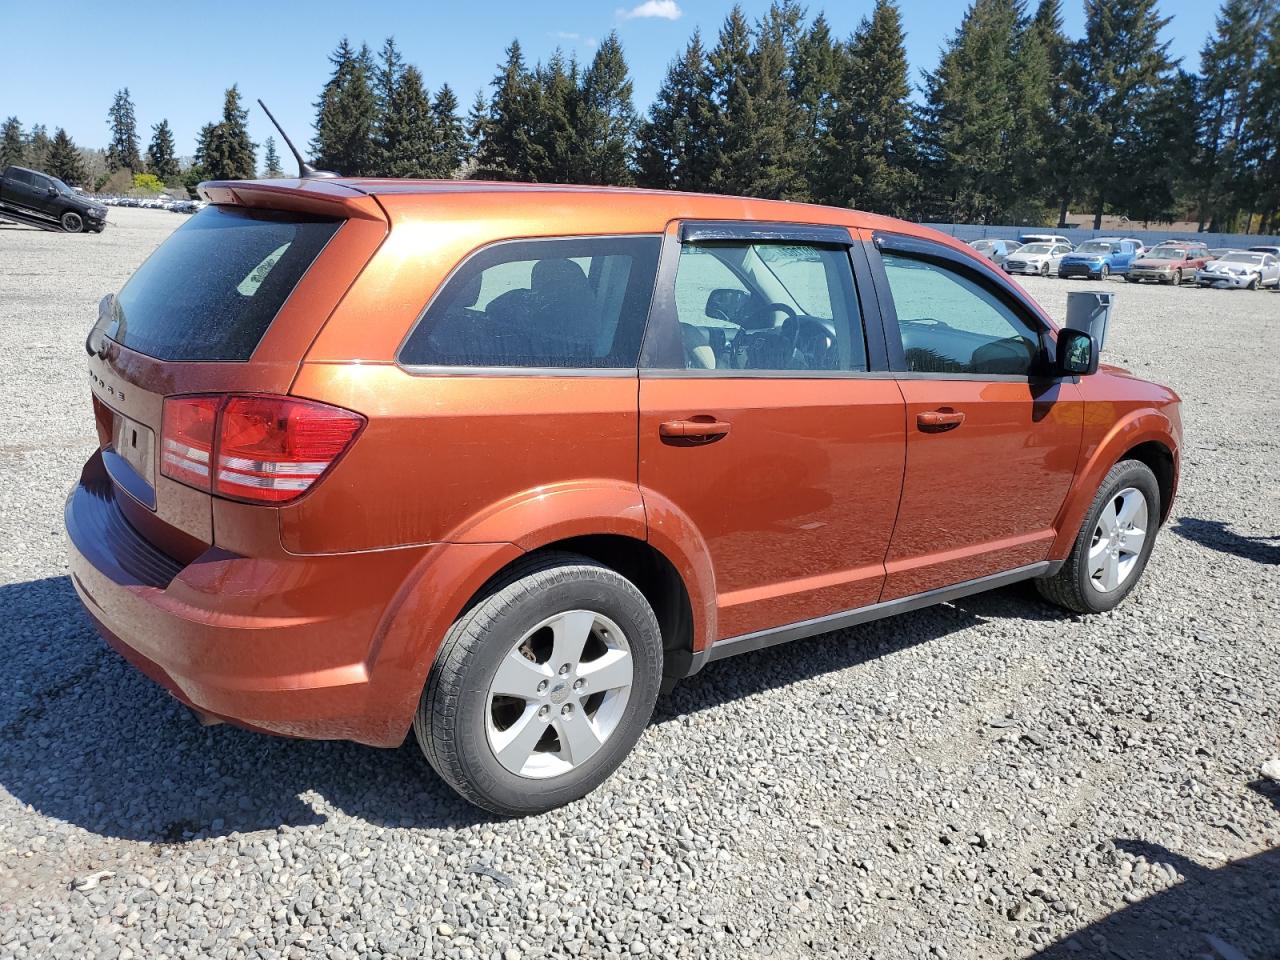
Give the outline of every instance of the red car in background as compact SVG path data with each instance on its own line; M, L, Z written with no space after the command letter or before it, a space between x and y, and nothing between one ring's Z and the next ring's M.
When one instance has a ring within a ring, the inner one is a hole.
M1133 283L1152 281L1164 284L1181 285L1184 280L1194 280L1197 271L1213 258L1205 244L1198 242L1167 242L1160 244L1148 251L1132 263L1126 276L1127 281Z

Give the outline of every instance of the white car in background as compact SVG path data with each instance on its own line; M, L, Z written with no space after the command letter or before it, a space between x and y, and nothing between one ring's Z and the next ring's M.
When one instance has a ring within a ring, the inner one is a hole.
M1028 233L1019 236L1019 241L1024 244L1041 243L1060 244L1064 244L1070 247L1071 243L1066 237L1061 235Z
M1062 258L1073 250L1072 246L1065 242L1032 242L1023 246L1008 256L1002 264L1005 271L1011 274L1036 275L1045 276L1056 275Z
M1200 287L1219 287L1253 289L1280 285L1280 258L1270 253L1250 251L1232 251L1209 263L1196 273L1195 282Z

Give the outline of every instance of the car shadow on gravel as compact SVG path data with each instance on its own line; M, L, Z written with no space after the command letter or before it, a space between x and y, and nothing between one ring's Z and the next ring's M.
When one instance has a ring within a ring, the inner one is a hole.
M232 833L324 823L331 808L377 825L393 827L463 827L493 819L458 797L437 777L412 743L396 750L381 750L350 743L291 740L242 731L228 725L203 728L189 711L111 651L93 630L67 577L58 577L0 586L0 738L0 786L41 815L63 820L99 835L167 844Z
M659 699L653 722L663 722L720 705L725 702L869 662L998 618L1043 621L1067 619L1070 615L1042 601L1031 585L1023 583L911 612L711 663L696 675L677 684L669 694Z
M1171 864L1185 880L1172 887L1124 908L1036 953L1037 960L1086 960L1090 958L1122 958L1126 960L1201 960L1262 960L1280 957L1280 849L1272 850L1213 869L1206 868L1159 845L1138 841L1117 839L1115 845L1131 854L1144 856L1148 862Z
M1212 549L1266 565L1280 565L1280 536L1266 536L1260 537L1246 536L1233 532L1225 522L1191 517L1179 517L1173 528L1174 532L1187 539Z

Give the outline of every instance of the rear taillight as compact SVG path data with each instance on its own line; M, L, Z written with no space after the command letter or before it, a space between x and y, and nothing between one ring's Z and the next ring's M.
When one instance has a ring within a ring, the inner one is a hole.
M216 396L167 397L164 402L162 421L161 468L163 474L181 482L208 491L210 487L210 466L214 444L217 415L222 399Z
M210 395L166 398L164 407L162 472L174 479L220 496L256 503L284 503L300 496L319 480L349 445L366 421L360 414L314 401L271 395Z

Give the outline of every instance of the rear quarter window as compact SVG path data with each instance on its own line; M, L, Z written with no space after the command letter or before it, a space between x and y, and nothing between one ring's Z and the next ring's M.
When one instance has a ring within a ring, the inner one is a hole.
M284 303L343 221L290 213L209 206L183 225L144 263L115 298L115 314L106 334L122 345L158 359L176 361L247 361Z
M654 282L661 241L657 236L564 238L501 242L480 250L461 265L438 292L402 346L397 359L405 366L525 368L636 368Z

